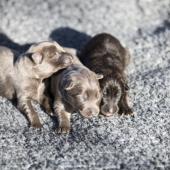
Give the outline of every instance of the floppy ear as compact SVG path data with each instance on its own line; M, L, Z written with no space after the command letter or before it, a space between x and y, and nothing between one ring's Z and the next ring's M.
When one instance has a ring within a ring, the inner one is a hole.
M40 52L36 52L32 54L32 58L35 64L40 64L41 63L43 58L42 54L38 53Z
M98 79L103 79L104 75L103 77L103 74L96 74L97 79L100 80Z
M75 87L75 82L71 81L70 83L69 81L65 88L65 90L69 91L69 90L73 89L74 85Z

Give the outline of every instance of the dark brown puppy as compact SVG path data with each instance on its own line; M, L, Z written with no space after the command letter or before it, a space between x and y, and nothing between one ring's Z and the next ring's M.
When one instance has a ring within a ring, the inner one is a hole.
M117 112L120 114L131 114L133 110L129 107L127 99L128 95L128 87L126 79L125 70L125 69L128 64L130 59L130 55L127 49L122 46L119 41L119 40L109 34L103 33L97 35L88 42L80 54L80 58L84 65L85 65L90 68L90 69L96 73L103 74L104 78L100 80L100 85L102 90L103 98L101 104L101 113L107 116L110 116Z
M68 55L60 45L55 42L40 42L42 43L35 44L29 48L27 52L19 56L15 56L15 53L11 49L4 47L0 46L0 95L9 99L17 98L18 103L18 107L25 115L28 119L32 127L40 128L42 125L40 122L38 115L33 108L32 104L32 100L37 101L44 106L46 111L51 114L48 96L45 95L45 85L44 80L49 77L54 73L62 69L67 67L72 64L72 59L71 55Z

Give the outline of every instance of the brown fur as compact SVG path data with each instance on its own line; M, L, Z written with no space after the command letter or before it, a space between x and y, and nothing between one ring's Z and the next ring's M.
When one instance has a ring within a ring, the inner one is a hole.
M54 73L61 69L62 69L72 64L72 57L66 53L63 48L59 46L56 42L44 42L33 45L29 48L27 52L19 56L15 55L15 52L5 47L0 46L0 95L9 99L17 98L18 108L25 114L28 119L31 126L38 128L42 126L39 119L38 114L34 110L32 106L32 100L38 101L39 103L43 105L48 113L51 114L51 108L50 110L49 100L48 96L44 93L45 87L44 80L49 77Z
M52 76L51 85L51 91L53 95L54 99L53 108L54 106L54 112L55 116L57 116L59 120L59 124L58 133L68 133L70 130L70 121L71 113L74 111L79 111L82 116L89 118L93 116L97 116L99 113L99 107L101 99L101 94L98 79L102 78L102 76L98 75L97 75L81 64L81 63L76 56L73 56L73 65L70 66L56 74Z
M101 104L101 113L107 116L111 116L114 112L115 113L119 112L119 114L131 114L133 110L129 107L127 99L128 93L128 87L125 72L126 67L128 64L130 59L130 55L128 50L122 46L118 39L117 39L109 34L103 33L97 35L89 41L80 54L80 58L83 63L93 71L97 73L103 74L104 78L100 81L100 85L102 90L103 98Z

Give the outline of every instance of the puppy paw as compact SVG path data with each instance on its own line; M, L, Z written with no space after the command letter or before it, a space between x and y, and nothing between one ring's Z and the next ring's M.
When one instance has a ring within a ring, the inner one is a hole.
M131 109L129 109L123 112L125 113L123 114L128 115L133 115L133 110Z
M119 112L120 115L133 115L133 111L132 108L121 108Z
M54 114L51 109L48 109L47 111L47 108L45 112L50 116L54 116Z
M29 116L29 118L31 127L36 128L41 128L42 126L42 125L37 114L36 114Z
M32 122L31 125L31 127L36 128L42 128L43 125L39 122Z
M68 134L70 131L70 125L68 124L60 124L58 128L57 129L57 133L60 134Z

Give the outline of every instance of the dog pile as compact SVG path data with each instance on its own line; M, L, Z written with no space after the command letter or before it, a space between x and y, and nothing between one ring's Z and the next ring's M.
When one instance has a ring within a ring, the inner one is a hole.
M120 44L119 40L109 34L101 33L92 38L85 46L82 51L78 52L76 50L62 47L56 42L43 42L33 45L23 54L18 54L17 52L2 46L0 48L0 95L10 100L16 99L18 109L25 115L29 122L30 126L41 129L42 125L37 114L32 105L32 100L37 101L50 116L56 116L59 122L58 133L69 133L70 129L70 118L72 112L78 112L84 117L89 118L96 116L100 113L106 116L111 116L117 113L120 114L132 114L132 110L128 103L128 88L125 70L130 60L130 56L129 51Z

